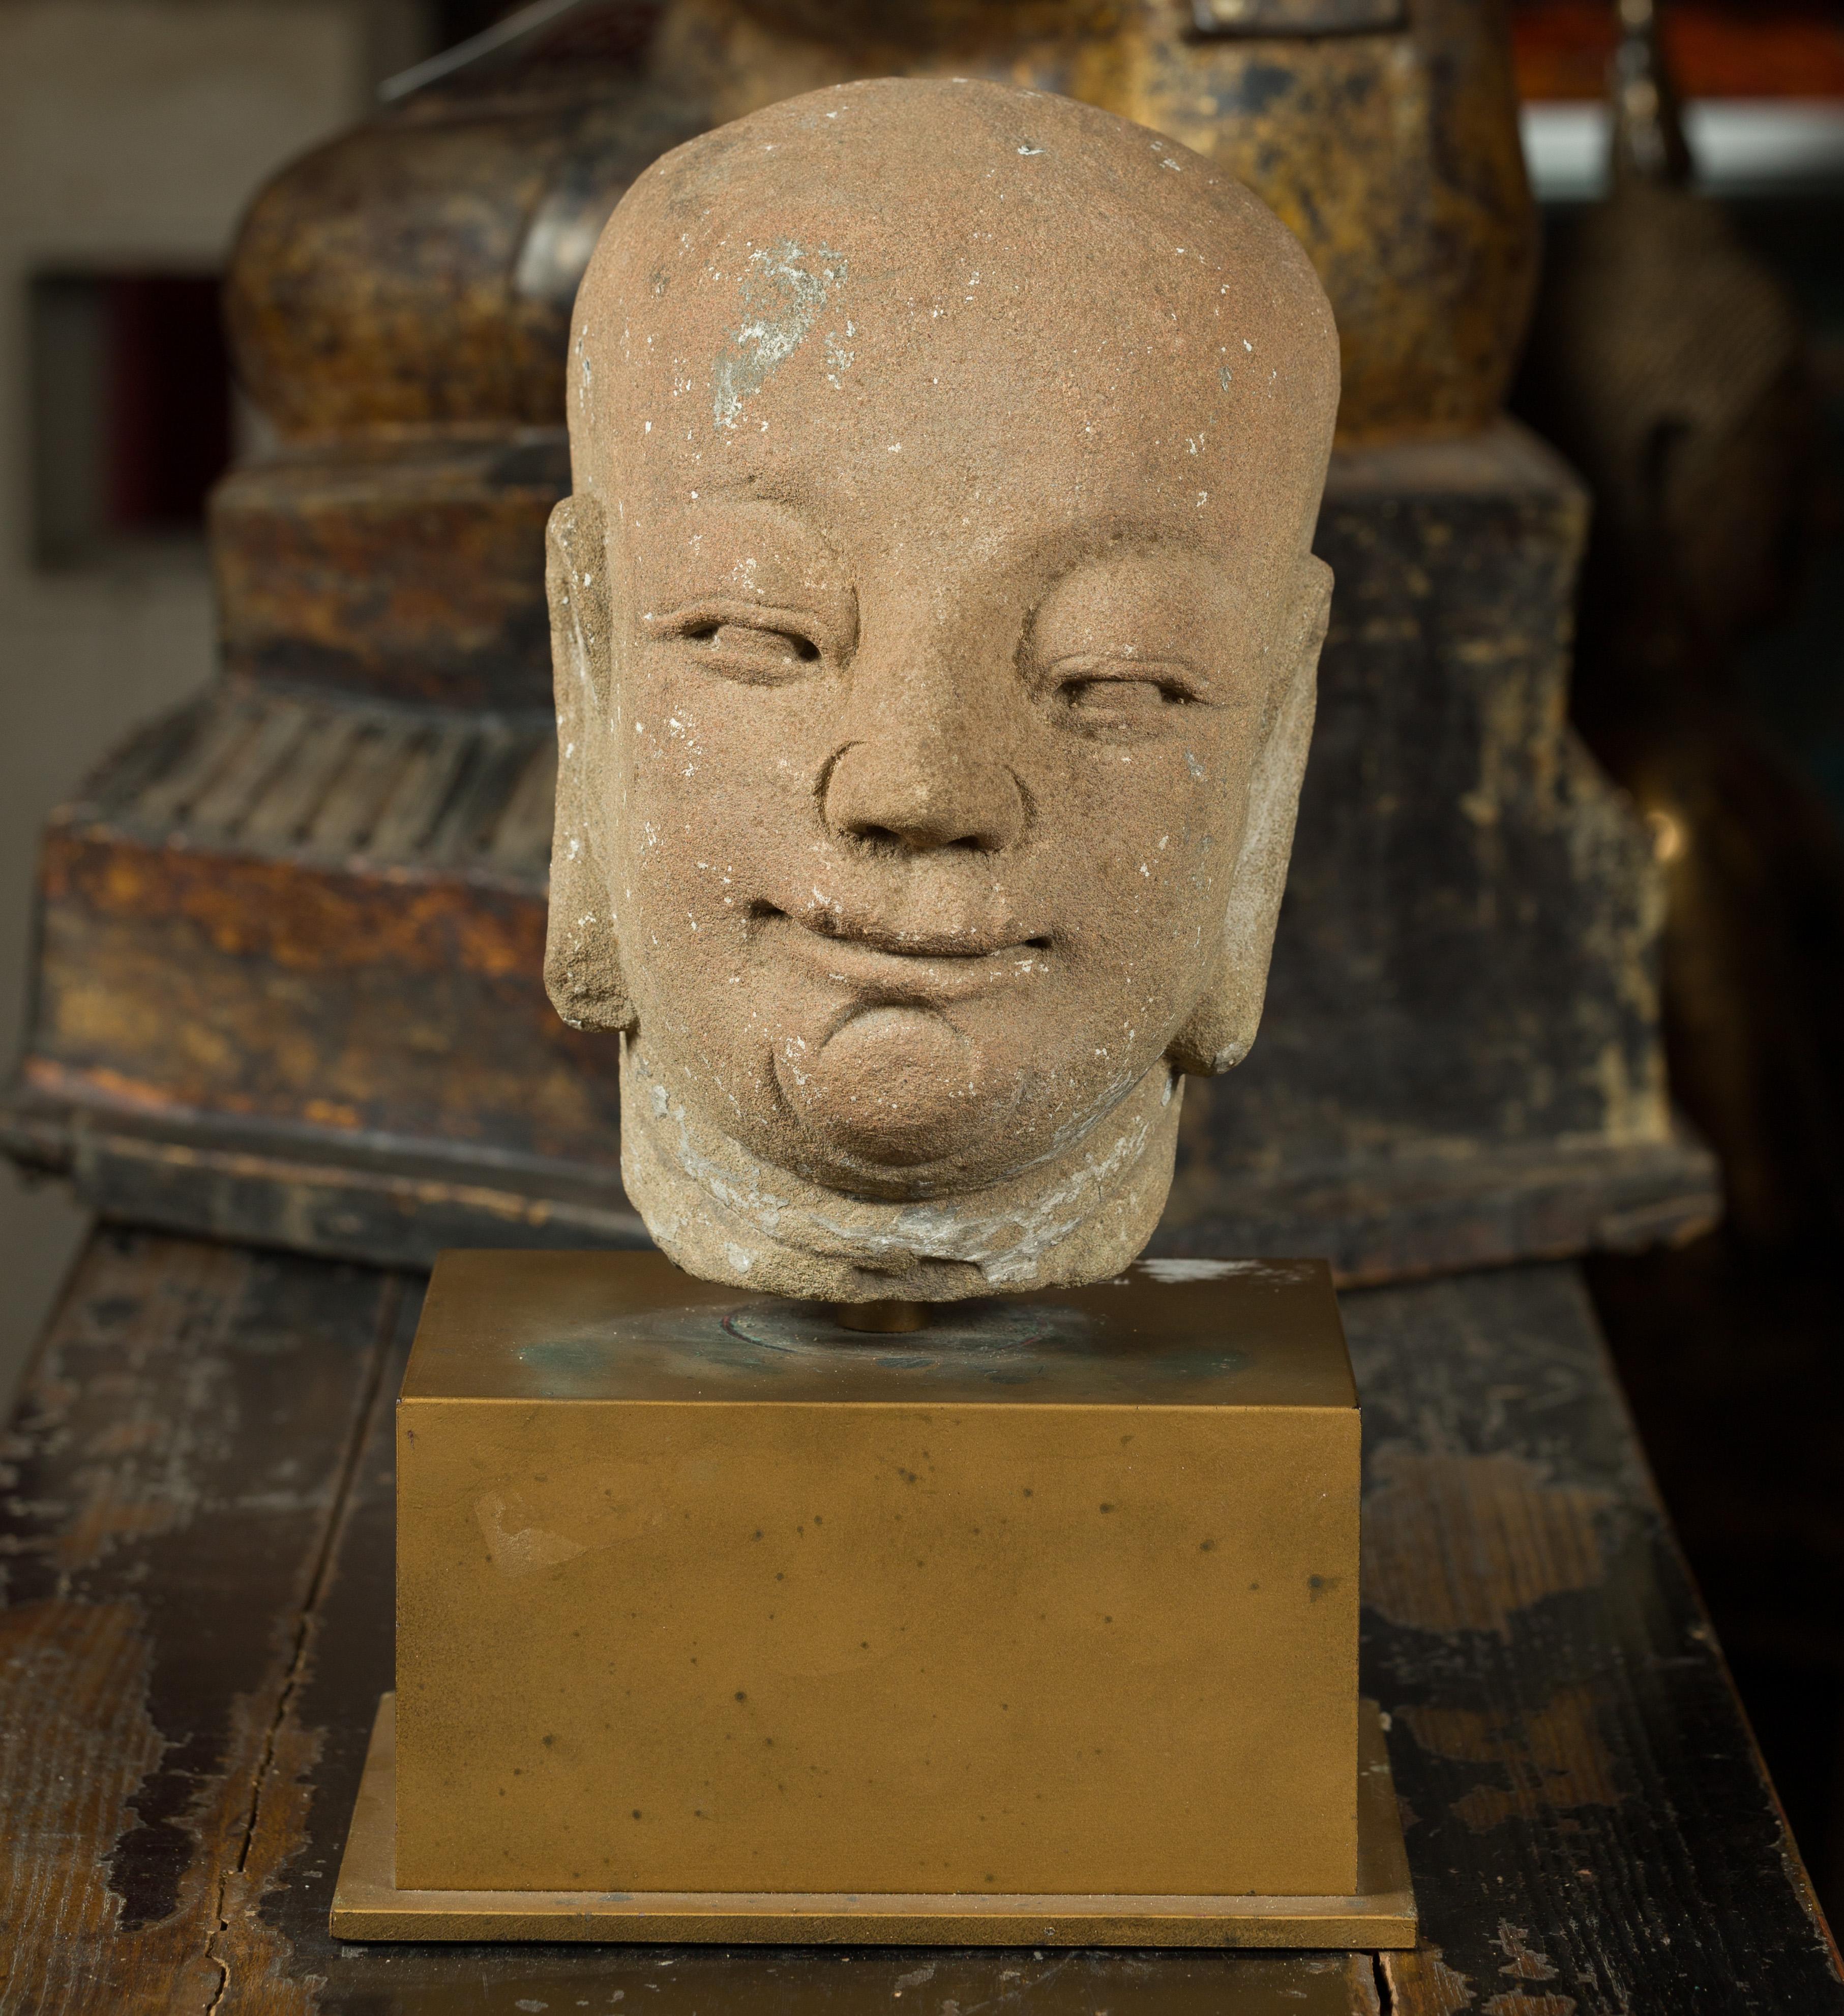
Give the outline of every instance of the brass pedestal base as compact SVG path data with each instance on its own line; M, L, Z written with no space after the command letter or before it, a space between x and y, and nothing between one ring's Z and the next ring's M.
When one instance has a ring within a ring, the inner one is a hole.
M394 1695L382 1697L335 1893L330 1922L334 1936L351 1941L517 1941L992 1946L1042 1946L1403 1949L1416 1943L1416 1911L1379 1712L1374 1702L1360 1704L1359 1894L1352 1896L820 1894L400 1890L394 1884L395 1788Z

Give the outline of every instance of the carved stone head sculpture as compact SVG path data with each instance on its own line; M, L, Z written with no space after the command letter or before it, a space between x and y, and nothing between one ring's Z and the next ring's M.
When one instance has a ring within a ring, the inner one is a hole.
M609 221L578 300L569 373L574 491L551 520L550 579L561 755L546 981L567 1021L621 1033L624 1180L660 1246L700 1276L829 1301L942 1300L1107 1277L1150 1237L1170 1183L1183 1073L1226 1071L1254 1040L1309 738L1331 579L1309 552L1338 401L1338 347L1329 307L1303 252L1259 200L1187 149L1076 102L986 83L887 81L787 100L678 149L643 175Z

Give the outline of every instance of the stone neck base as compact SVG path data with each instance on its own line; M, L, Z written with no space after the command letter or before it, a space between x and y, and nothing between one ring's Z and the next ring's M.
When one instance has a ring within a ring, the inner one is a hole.
M982 1190L902 1203L855 1197L827 1190L760 1160L732 1138L701 1123L655 1078L636 1044L622 1039L622 1178L656 1242L676 1264L702 1279L796 1298L848 1302L889 1299L935 1302L1080 1284L1114 1276L1137 1257L1158 1222L1171 1183L1183 1080L1162 1062L1080 1141L1050 1161Z

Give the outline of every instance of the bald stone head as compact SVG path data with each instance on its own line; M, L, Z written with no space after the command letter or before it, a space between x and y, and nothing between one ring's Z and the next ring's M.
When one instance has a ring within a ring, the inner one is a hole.
M1338 401L1337 337L1305 254L1257 198L1182 146L1072 100L985 83L883 81L798 97L692 142L643 175L610 218L578 297L569 374L574 492L553 519L551 576L561 756L547 981L567 1020L623 1032L623 1177L656 1239L693 1273L790 1295L936 1299L1101 1278L1119 1270L1150 1236L1169 1186L1180 1079L1238 1063L1254 1039L1309 735L1330 575L1309 553Z

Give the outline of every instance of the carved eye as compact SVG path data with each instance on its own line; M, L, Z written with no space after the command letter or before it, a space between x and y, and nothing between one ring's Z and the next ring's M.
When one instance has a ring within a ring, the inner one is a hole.
M1198 697L1182 679L1162 668L1146 667L1143 671L1100 672L1085 666L1060 680L1056 690L1074 725L1095 729L1159 726L1172 712L1198 704Z
M687 642L697 647L700 660L720 675L747 683L774 684L798 678L819 660L820 652L814 641L797 631L732 620L712 619L693 623L679 633Z
M1190 697L1176 687L1152 679L1128 679L1089 677L1069 680L1063 685L1063 694L1069 704L1078 707L1152 713L1171 705L1188 704Z

